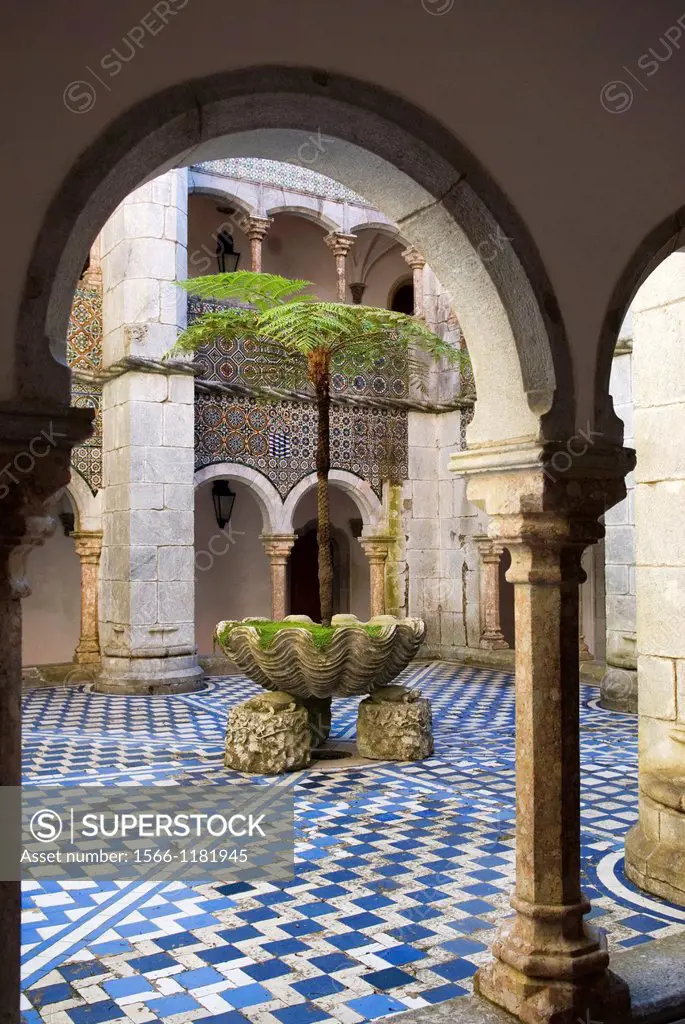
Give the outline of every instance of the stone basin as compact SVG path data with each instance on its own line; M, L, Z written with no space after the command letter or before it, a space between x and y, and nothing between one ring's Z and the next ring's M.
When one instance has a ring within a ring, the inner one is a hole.
M425 624L421 619L378 616L364 622L352 615L337 615L332 618L330 633L326 633L307 616L288 616L267 641L259 627L270 622L266 619L250 619L220 622L215 629L215 640L224 652L247 676L267 690L285 692L302 699L360 696L368 694L390 683L414 658L425 636Z

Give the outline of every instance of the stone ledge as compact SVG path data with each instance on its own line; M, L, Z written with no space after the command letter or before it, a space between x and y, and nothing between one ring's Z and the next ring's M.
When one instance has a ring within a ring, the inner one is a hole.
M610 968L630 986L633 1007L631 1017L625 1024L685 1024L685 934L650 941L644 945L612 954ZM392 1020L398 1024L513 1024L517 1019L501 1009L476 996L464 996L437 1004L395 1015Z

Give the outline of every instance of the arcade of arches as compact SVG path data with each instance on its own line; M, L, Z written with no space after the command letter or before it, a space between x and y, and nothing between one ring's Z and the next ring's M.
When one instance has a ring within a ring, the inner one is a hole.
M20 475L0 503L3 533L2 693L3 783L19 783L19 636L28 682L60 678L94 683L88 701L203 701L204 675L219 672L210 651L213 619L316 608L311 582L314 468L311 402L294 392L264 404L250 389L275 385L246 344L209 346L196 365L162 360L183 324L207 305L185 297L175 281L214 269L216 237L228 229L243 266L309 278L320 296L405 308L470 355L473 370L431 369L427 396L414 391L404 364L389 361L367 376L347 366L335 377L332 422L332 510L337 607L365 616L386 611L426 619L428 669L460 681L495 688L516 679L516 846L512 903L479 931L477 922L505 859L501 832L485 832L486 857L451 924L466 923L456 939L439 936L445 955L416 996L415 931L396 924L367 955L363 985L345 1005L315 1003L345 990L345 944L327 950L323 997L306 971L296 983L307 1001L278 1002L261 967L265 950L225 975L210 957L177 961L166 988L142 974L141 958L173 957L175 926L158 942L136 928L150 908L98 943L122 958L93 999L108 1021L153 985L155 997L129 1020L160 1020L153 1002L182 995L194 1002L191 1018L239 1010L257 1023L256 996L281 1024L332 1019L351 1024L461 996L463 961L477 955L476 994L529 1024L570 1024L577 1020L630 1021L630 984L611 968L606 936L585 922L590 907L581 889L580 680L597 690L583 705L622 729L639 728L639 804L627 836L621 889L637 931L661 912L678 934L685 905L685 639L679 624L685 589L685 550L679 516L685 477L685 264L679 220L668 221L635 256L599 318L592 385L576 339L582 326L556 298L531 234L473 158L468 175L449 162L467 157L455 143L446 158L436 120L421 151L398 115L350 124L327 95L299 121L274 85L253 140L238 92L177 95L174 117L216 114L207 138L165 119L149 151L154 126L143 103L135 169L108 135L68 180L65 195L76 197L30 268L18 322L22 356L11 375L19 384L2 411L3 448ZM316 171L296 166L315 116L332 131L336 113L341 125L335 154L322 153ZM68 978L43 950L40 929L28 953L45 997ZM383 887L345 911L361 932L391 899ZM226 480L236 496L230 524L222 530L213 516L212 489ZM4 885L0 910L6 935L16 936L17 886ZM18 989L19 945L10 937L0 992ZM64 993L64 1022L87 1022L86 997ZM66 369L47 353L46 338L57 353L70 302ZM430 895L449 883L435 866L418 891ZM434 779L418 783L437 801L445 788L438 762ZM85 945L68 969L99 957ZM8 1024L19 1020L19 1007L6 996ZM592 841L609 844L605 816ZM28 985L28 1014L44 1005ZM604 875L599 870L590 881L601 902ZM249 921L261 924L270 889ZM378 127L377 153L361 148ZM27 559L32 592L15 564ZM493 799L490 822L507 817ZM478 723L490 739L487 707ZM444 836L438 864L449 859Z

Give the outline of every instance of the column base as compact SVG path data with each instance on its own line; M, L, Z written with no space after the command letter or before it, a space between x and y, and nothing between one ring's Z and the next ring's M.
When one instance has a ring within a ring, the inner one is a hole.
M76 649L73 660L76 664L93 666L101 664L101 654L99 644L81 643Z
M571 980L532 978L513 967L500 961L496 961L481 968L474 977L474 989L476 993L514 1015L526 1024L592 1024L597 1021L603 1024L624 1024L631 1019L629 988L625 982L608 970L590 978Z
M483 634L480 639L479 645L482 650L500 650L509 649L509 644L501 633L494 632L489 634Z
M625 875L643 890L685 907L685 813L660 805L650 801L648 807L644 808L645 798L640 801L640 814L658 814L660 832L673 838L673 843L651 837L639 822L627 834L625 845Z
M630 1018L630 995L628 986L608 970L609 957L605 932L583 922L583 917L591 908L586 899L575 905L548 906L528 903L513 896L512 903L518 914L501 927L493 945L495 960L478 971L474 980L475 990L485 998L513 1014L526 1024L575 1024L595 1021L604 1024L625 1024Z
M624 713L638 714L638 675L636 671L609 665L600 685L600 704L603 708Z
M116 658L109 656L102 656L102 670L99 678L93 685L94 692L126 695L179 693L196 691L203 688L204 673L195 655L187 655L162 658L146 657Z

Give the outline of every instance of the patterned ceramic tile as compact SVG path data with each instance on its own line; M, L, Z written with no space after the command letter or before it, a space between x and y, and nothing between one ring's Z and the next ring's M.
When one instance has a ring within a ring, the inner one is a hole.
M436 754L424 762L296 772L281 781L296 788L296 879L278 886L266 882L189 885L182 883L26 883L24 894L24 1022L152 1022L211 1021L215 1024L302 1024L325 1021L354 1024L468 993L475 968L487 958L494 927L507 915L514 870L514 694L511 678L505 674L433 664L413 667L405 676L433 702ZM256 691L244 677L210 681L204 692L176 696L126 697L90 694L81 688L30 691L24 709L25 777L28 784L91 781L103 784L162 785L179 782L238 786L248 779L221 766L227 709ZM622 874L622 838L637 816L636 719L599 710L592 688L582 689L583 882L593 904L592 919L607 930L612 948L632 946L685 928L685 911L640 893ZM357 701L335 701L333 738L354 736Z

